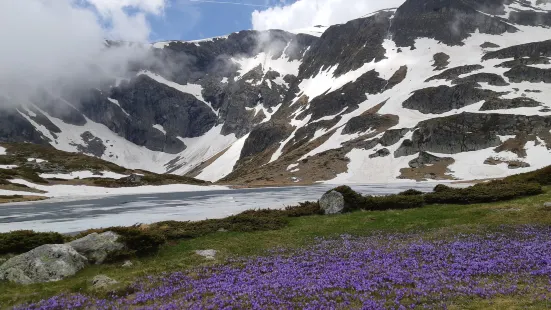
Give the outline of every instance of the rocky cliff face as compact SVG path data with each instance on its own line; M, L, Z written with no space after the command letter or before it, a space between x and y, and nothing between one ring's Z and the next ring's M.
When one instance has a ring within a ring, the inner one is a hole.
M130 167L195 176L206 180L246 184L307 183L319 181L348 182L387 182L396 180L463 179L498 177L550 165L551 131L551 78L550 3L538 0L408 0L398 9L384 10L344 24L331 26L319 37L276 30L262 32L244 31L224 37L192 42L173 41L156 43L151 46L154 59L146 64L135 64L129 76L115 77L100 88L60 94L39 92L29 101L0 115L0 141L22 141L51 144L63 150L84 152ZM523 164L512 167L511 162Z

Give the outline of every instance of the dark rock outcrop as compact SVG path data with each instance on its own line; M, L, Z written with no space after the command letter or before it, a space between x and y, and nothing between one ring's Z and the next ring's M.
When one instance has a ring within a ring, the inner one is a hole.
M482 57L482 60L497 59L513 58L518 59L525 57L532 58L538 58L543 56L547 57L551 56L551 39L546 41L534 42L509 47L487 53Z
M503 1L492 1L470 0L459 1L455 0L408 0L399 7L392 22L391 31L394 40L398 46L413 46L416 38L426 37L434 39L448 45L463 45L462 41L477 30L481 33L499 35L508 32L516 32L517 28L496 17L490 16L487 12L499 12L503 6Z
M387 85L384 87L383 91L389 89L391 89L402 82L406 78L408 69L408 67L404 65L399 68L391 77L388 81Z
M0 142L28 142L42 144L46 144L49 139L43 136L37 129L15 110L5 110L0 113ZM53 130L60 129L54 126Z
M489 90L482 89L475 87L478 85L471 83L466 83L451 87L445 86L443 85L436 87L427 88L415 91L412 96L403 102L403 107L419 111L425 114L439 114L464 107L490 98L498 96L502 94Z
M520 133L546 137L551 129L551 117L502 114L461 113L453 116L431 119L418 124L411 140L406 140L395 153L396 157L411 155L421 151L449 154L453 154L461 152L474 151L501 145L502 143L498 135L516 135Z
M260 153L282 141L292 132L292 127L288 124L271 121L262 124L255 128L250 134L245 143L241 152L241 158L245 158Z
M81 136L85 145L79 145L81 144L76 145L79 152L92 155L97 157L101 157L105 153L106 147L103 142L100 138L96 137L90 132L86 130Z
M387 148L383 148L370 155L369 154L369 158L386 157L390 155L391 154L389 150Z
M529 98L518 97L520 98L508 99L496 98L492 98L488 100L484 103L480 109L482 111L492 110L509 109L517 108L522 107L536 107L541 106L541 103Z
M516 66L503 74L508 77L511 82L518 83L528 81L526 82L537 83L542 82L547 83L551 83L551 69L543 69L534 67L524 66Z
M341 112L346 109L345 113L349 113L357 109L360 103L364 102L367 98L365 93L373 94L377 93L384 89L387 84L386 80L379 77L379 72L372 70L367 72L357 79L356 81L348 83L339 89L315 98L311 101L310 108L302 113L305 115L312 114L312 120L315 120L325 116L334 115Z
M470 73L474 71L483 69L484 67L480 65L463 65L465 66L456 67L448 69L437 75L431 77L426 80L425 82L429 82L429 81L441 79L446 80L452 80L456 79L461 75Z
M529 26L551 26L551 12L546 12L524 11L511 11L509 15L509 20L517 24Z
M391 129L386 131L383 135L380 140L381 145L386 146L388 147L397 143L411 130L407 128L403 128L405 129Z
M434 62L432 66L435 67L434 70L435 71L446 69L449 63L450 56L445 53L441 52L434 54L433 57Z
M368 113L350 119L341 132L344 134L352 134L356 133L365 132L371 129L372 130L379 132L383 131L398 124L398 117L394 115L384 115Z
M385 58L386 49L381 45L387 37L390 24L391 13L387 12L382 12L369 17L353 20L341 25L335 25L328 28L317 42L313 44L311 48L304 58L301 66L299 78L308 78L314 76L322 70L328 69L336 65L338 66L334 74L338 76L350 71L360 68L364 63L373 61L377 62ZM363 48L368 45L370 48Z
M494 86L507 86L510 84L505 81L503 77L497 74L491 73L476 73L466 77L454 79L451 84L477 83L487 83Z
M548 58L544 57L531 57L529 58L518 58L513 60L507 61L504 62L498 65L495 66L497 67L501 67L512 68L518 66L526 65L543 64L549 64L551 63Z

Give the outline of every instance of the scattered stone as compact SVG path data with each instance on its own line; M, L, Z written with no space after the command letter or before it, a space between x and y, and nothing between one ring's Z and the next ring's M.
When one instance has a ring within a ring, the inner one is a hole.
M480 111L495 110L506 109L510 109L524 107L537 107L543 104L533 99L527 98L519 97L511 99L495 98L491 98L485 101L483 105L481 106Z
M131 174L127 179L128 182L131 183L141 183L143 179L143 175L135 174Z
M508 163L508 169L515 169L526 168L530 167L530 164L525 162L519 161L513 161Z
M390 155L390 151L386 148L383 148L370 155L369 154L369 158L385 157Z
M545 203L544 203L543 207L546 208L547 208L551 209L551 202L547 202Z
M84 268L88 260L69 245L65 244L55 244L53 245L43 245L23 254L14 257L10 259L0 267L0 281L5 280L21 284L45 283L46 282L58 281L62 279L73 275Z
M206 259L210 260L214 260L216 255L218 251L211 249L207 250L197 250L194 252L198 255L202 256Z
M122 267L129 268L133 266L133 264L130 260L126 260L123 264Z
M409 164L410 168L418 168L423 167L428 165L432 165L438 163L442 161L447 161L452 160L454 159L450 157L446 157L440 158L442 157L435 156L429 153L423 151L421 152L420 152L418 157L410 161Z
M450 56L444 53L440 52L435 54L434 53L433 58L434 62L432 66L435 67L434 71L438 71L441 70L446 69L449 63Z
M434 173L428 173L424 175L424 178L427 179L436 179L437 175Z
M494 43L490 42L485 42L479 46L482 48L499 48L500 46Z
M114 285L118 283L119 282L107 276L103 275L98 275L93 278L91 282L94 289L98 290L102 290Z
M218 232L228 232L228 230L224 228L220 228L219 230L218 228Z
M345 205L344 196L340 193L335 191L331 191L324 194L319 201L320 206L324 212L324 213L329 215L342 213L344 209Z
M121 237L117 234L109 231L100 234L94 233L68 243L72 247L79 253L87 258L90 263L100 264L103 263L109 254L124 248L124 244L116 241Z

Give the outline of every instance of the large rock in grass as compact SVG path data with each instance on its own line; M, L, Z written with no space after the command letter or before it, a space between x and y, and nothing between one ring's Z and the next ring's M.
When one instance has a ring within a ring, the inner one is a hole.
M86 266L88 260L68 245L58 244L52 245L43 245L23 254L11 258L0 267L0 281L8 281L23 284L30 284L57 281L75 274Z
M96 275L91 281L92 287L96 290L104 290L118 283L119 282L107 276L103 275Z
M319 201L319 205L325 214L339 214L343 212L345 204L344 196L340 193L336 191L331 191L324 194Z
M89 234L87 236L73 241L67 244L72 247L79 253L87 258L90 263L100 264L104 262L107 257L112 253L124 249L124 244L118 241L120 236L113 232L109 231L100 234L96 233Z

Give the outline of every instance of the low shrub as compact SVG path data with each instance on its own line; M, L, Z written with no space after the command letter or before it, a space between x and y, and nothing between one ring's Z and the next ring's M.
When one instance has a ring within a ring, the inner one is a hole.
M163 245L166 241L165 236L155 231L141 229L135 225L130 227L115 227L107 229L121 235L120 241L125 244L128 252L127 254L133 254L140 256L156 253L161 245Z
M424 204L424 199L422 195L389 195L387 196L369 196L365 197L364 209L372 211L395 210L418 208L422 207Z
M541 185L536 183L521 183L505 181L490 181L492 182L478 184L465 188L440 187L433 192L425 195L425 202L432 204L469 204L502 201L527 196L537 195L543 192Z
M205 221L193 222L189 222L167 221L156 223L151 226L150 229L155 230L162 234L166 238L170 240L187 239L199 237L207 234L216 232L221 228L220 224L220 220L203 220Z
M19 231L14 231L7 233L0 233L0 255L11 254L19 254L27 252L39 246L46 244L57 244L64 243L64 239L61 234L53 232L44 233L25 230L21 230Z
M538 183L542 185L551 185L551 165L534 171L515 175L510 176L504 179L504 181L516 183Z
M364 197L358 193L348 186L339 186L330 191L336 191L342 194L344 198L345 204L344 212L349 212L360 209L364 208Z
M34 171L30 168L26 167L22 168L19 168L16 170L18 175L27 180L31 182L45 184L49 183L48 182L48 181L42 178Z
M276 230L280 229L284 227L288 224L288 219L282 216L273 215L271 216L259 216L253 213L242 213L225 219L224 223L222 227L223 228L230 231L243 232L263 231L272 230Z
M297 206L288 207L284 210L263 209L257 210L248 210L236 215L221 219L214 219L192 222L165 221L152 224L149 229L157 231L168 239L171 240L195 238L222 230L238 232L245 232L275 230L282 228L288 224L288 218L321 214L323 213L317 202L307 202L301 203Z
M413 189L409 189L407 190L402 192L397 195L406 196L412 196L423 195L424 193L418 190Z
M23 195L0 195L0 199L16 199L23 198Z
M12 169L0 169L0 175L5 176L14 176L18 175L18 172L16 170Z
M323 215L324 213L322 209L320 207L318 202L314 202L306 201L308 202L299 203L299 205L297 206L290 206L285 208L284 214L289 217L299 217L315 215Z

